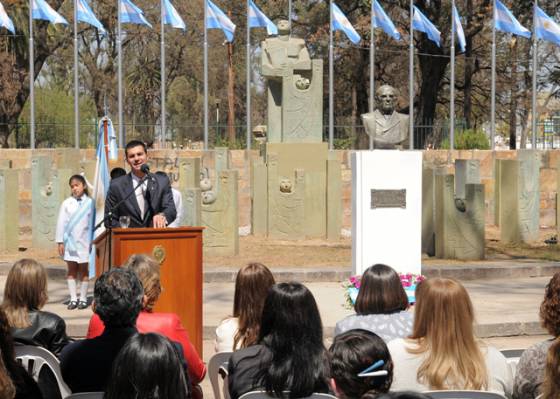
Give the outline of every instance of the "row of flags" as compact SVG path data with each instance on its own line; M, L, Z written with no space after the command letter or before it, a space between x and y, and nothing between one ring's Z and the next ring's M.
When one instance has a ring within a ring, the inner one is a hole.
M221 29L229 42L233 41L236 26L221 9L210 0L206 0L207 12L207 29ZM119 10L122 23L139 24L153 28L146 18L143 11L130 0L119 0ZM57 12L44 0L30 0L33 19L45 20L55 24L68 24L67 20ZM254 2L250 0L249 9L249 24L250 28L262 27L266 28L269 35L278 34L277 26L260 10ZM89 24L97 28L100 32L105 33L105 29L90 7L87 0L76 0L77 21ZM186 24L169 0L163 0L164 14L164 24L170 25L174 28L185 30ZM14 24L7 14L2 4L0 2L0 26L15 34Z

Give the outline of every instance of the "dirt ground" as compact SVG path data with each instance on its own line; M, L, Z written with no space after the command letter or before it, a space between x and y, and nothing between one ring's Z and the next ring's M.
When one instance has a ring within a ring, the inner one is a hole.
M351 263L351 238L343 238L337 241L317 240L290 241L270 240L265 238L250 236L244 236L239 239L239 254L235 256L213 256L208 254L204 255L205 267L219 267L238 268L252 261L257 261L272 267L348 267ZM560 261L560 245L554 245L545 244L544 240L557 235L556 229L541 229L539 240L531 244L504 244L499 241L499 229L495 226L487 226L486 231L486 254L487 260L509 259L539 259L555 261ZM51 251L40 251L29 248L24 241L23 246L18 253L8 253L0 254L0 262L13 262L23 257L35 258L48 265L64 265L64 263L56 254L55 248ZM444 265L465 263L461 261L445 259L437 259L424 256L422 260L423 264Z

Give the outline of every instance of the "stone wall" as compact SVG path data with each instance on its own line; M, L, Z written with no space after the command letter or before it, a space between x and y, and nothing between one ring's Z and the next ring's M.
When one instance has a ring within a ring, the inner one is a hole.
M455 159L475 159L480 161L480 178L485 187L486 224L492 224L494 219L494 191L493 168L495 159L516 159L515 151L454 151L450 153L446 151L433 150L424 152L424 163L430 166L445 166L452 169ZM10 163L3 160L11 160L11 168L19 170L20 233L25 235L31 232L31 150L0 149L0 158L3 162L0 167L6 167ZM560 158L560 150L542 151L542 159L540 171L540 226L556 226L557 165ZM214 162L213 151L171 150L154 150L149 153L152 170L162 170L172 173L172 179L177 184L179 176L178 158L202 157L202 168L207 167L212 173ZM232 168L238 171L239 226L242 228L250 225L251 205L249 179L250 171L248 167L247 155L244 150L232 150L231 155ZM351 174L348 151L335 151L341 162L342 172L342 190L343 212L342 228L349 231L351 226ZM55 163L63 162L64 152L71 150L51 149L34 150L34 155L46 155L52 157ZM78 151L81 160L93 161L96 152L92 149ZM124 166L123 154L121 150L119 160L111 163L109 167ZM258 155L256 150L249 155L254 158Z

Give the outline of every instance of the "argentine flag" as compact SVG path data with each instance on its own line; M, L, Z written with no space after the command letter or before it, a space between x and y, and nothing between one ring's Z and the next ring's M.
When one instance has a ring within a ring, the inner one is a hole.
M106 31L102 24L97 18L90 7L86 0L77 0L77 20L83 22L87 23L97 28L100 32L105 33Z
M110 182L110 177L107 156L107 150L110 145L111 138L112 124L109 118L103 117L99 123L99 132L97 149L96 154L96 162L95 175L93 184L92 203L92 208L90 224L90 234L91 240L100 235L105 229L103 224L105 200ZM95 248L93 244L90 254L89 271L89 277L92 278L95 276ZM107 137L109 141L105 140L105 123L107 123ZM100 228L94 232L94 227L101 223Z
M345 34L352 43L357 44L361 41L361 37L356 31L347 18L337 5L333 2L331 3L332 23L331 29L334 31L338 30L344 32Z
M53 9L50 5L43 0L31 0L32 8L32 19L46 20L54 24L60 23L68 25L67 20Z
M186 25L182 18L174 7L169 0L164 0L164 24L170 25L174 28L186 30Z
M536 10L535 21L536 23L534 28L535 32L537 38L549 41L557 45L560 45L560 26L549 16L539 7L537 5Z
M206 21L208 29L221 29L223 32L228 42L232 42L234 38L234 34L236 26L233 23L222 10L215 5L211 0L206 0L207 8L207 21Z
M531 32L526 28L522 26L519 22L513 15L509 9L499 0L495 0L496 7L495 12L495 28L501 31L529 38L531 37Z
M453 4L453 16L455 24L455 30L457 35L459 46L461 50L461 52L465 52L466 50L466 40L463 28L460 19L457 8Z
M381 28L387 34L392 37L396 40L400 40L401 36L395 26L377 0L374 0L373 3L372 19L372 23L374 28Z
M438 47L441 47L440 38L440 32L426 16L415 6L413 6L413 29L423 32L427 35L430 40L436 43Z
M146 19L141 9L128 0L120 0L119 5L120 3L121 22L124 23L141 24L146 25L152 28L152 26Z
M8 16L2 4L0 2L0 27L3 27L10 31L13 34L15 34L15 29L12 21Z
M250 0L248 13L249 19L249 27L252 28L264 27L268 29L267 30L268 35L278 35L278 30L276 26L256 5L252 0Z

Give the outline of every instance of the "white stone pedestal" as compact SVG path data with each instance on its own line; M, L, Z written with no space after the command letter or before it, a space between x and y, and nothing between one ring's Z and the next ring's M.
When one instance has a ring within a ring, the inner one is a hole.
M352 178L352 274L362 274L365 269L374 264L382 263L390 266L399 272L421 274L421 225L422 203L422 151L374 150L372 151L357 151L351 154ZM400 193L400 200L398 190L406 190Z

